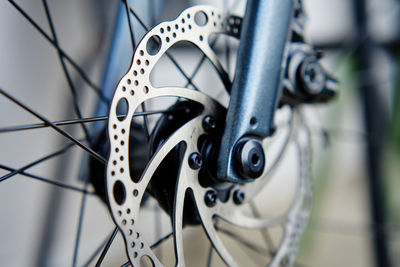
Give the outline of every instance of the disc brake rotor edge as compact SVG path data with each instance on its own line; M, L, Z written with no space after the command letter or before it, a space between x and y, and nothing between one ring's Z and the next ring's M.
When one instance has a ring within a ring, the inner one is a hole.
M189 156L193 153L199 153L197 143L200 136L207 134L202 124L205 117L211 116L218 120L223 120L220 115L225 113L225 109L213 99L200 92L183 88L170 87L154 88L150 82L150 73L160 58L174 44L180 41L189 41L196 45L209 59L223 80L225 85L229 84L228 76L207 41L210 35L214 33L222 33L236 37L240 36L240 29L241 19L237 17L229 17L212 7L206 6L195 6L185 10L173 21L161 23L146 34L136 48L130 68L126 75L121 79L115 91L109 113L108 129L111 149L106 171L107 179L106 185L109 207L114 221L121 231L124 238L128 257L133 266L140 266L140 259L145 255L157 266L163 266L136 227L139 216L140 204L147 187L158 166L171 150L180 143L185 143L186 147L181 163L175 196L173 220L175 249L177 257L176 265L184 266L182 231L183 227L182 222L183 204L186 192L191 191L198 209L200 218L206 232L211 242L222 259L230 266L238 266L217 235L213 222L213 217L218 216L231 223L243 227L258 228L265 227L273 223L282 224L282 219L276 222L272 220L259 218L246 218L238 210L237 206L232 198L211 208L204 203L204 197L208 191L213 189L200 186L197 178L199 171L190 167ZM141 104L150 99L160 97L176 97L197 102L203 106L203 111L200 115L186 123L172 134L162 145L152 157L140 179L136 183L129 175L129 146L130 126L134 114ZM281 262L294 252L292 247L297 241L300 232L298 218L302 213L300 205L293 205L289 214L285 217L286 227L286 239L282 242L273 263ZM297 194L296 202L302 203L304 196L310 192L303 181ZM123 119L117 117L117 107L121 101L126 102L128 107L126 115ZM309 174L302 170L301 181L309 180ZM196 22L195 17L199 14L206 17L202 23ZM249 185L250 191L257 191Z

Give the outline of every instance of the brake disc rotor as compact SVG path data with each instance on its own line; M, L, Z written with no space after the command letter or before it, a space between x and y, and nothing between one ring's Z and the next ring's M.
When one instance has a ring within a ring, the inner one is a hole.
M224 262L230 266L237 266L238 264L221 240L213 220L216 216L235 226L251 229L262 229L272 226L280 226L285 230L282 239L271 262L273 266L293 262L298 240L309 214L311 197L309 179L310 149L309 134L298 112L292 110L289 128L282 130L287 139L281 145L280 152L269 164L261 178L254 182L245 185L233 184L230 193L239 191L247 197L239 204L233 193L222 201L217 199L211 205L207 200L208 194L216 191L215 187L201 185L198 179L200 168L195 168L190 162L192 153L201 153L198 143L199 139L208 134L203 125L205 118L210 116L219 121L224 121L225 108L212 98L200 92L184 88L170 87L155 88L150 82L150 74L155 65L171 46L180 41L188 41L194 44L206 55L217 71L226 87L231 88L228 76L208 42L209 36L215 33L239 37L241 21L238 17L225 15L213 7L205 6L196 6L185 10L173 21L161 23L145 35L137 47L129 70L119 83L115 91L110 110L108 125L110 144L110 154L107 166L107 191L109 206L114 220L123 235L128 256L133 266L140 266L140 261L143 256L148 257L156 267L162 265L144 238L144 234L137 229L142 198L157 168L170 151L180 144L184 144L185 148L181 158L177 177L172 216L176 264L184 267L183 240L183 215L186 192L191 192L202 225L211 243ZM140 178L130 177L129 162L129 137L134 129L131 125L134 114L142 104L152 98L174 97L195 102L203 107L201 113L177 129L158 147ZM293 203L285 214L273 217L261 217L249 215L241 210L240 206L250 202L257 193L267 184L289 141L293 141L297 144L301 166L296 186L296 191ZM127 111L123 118L117 116L117 107L124 103L128 106Z

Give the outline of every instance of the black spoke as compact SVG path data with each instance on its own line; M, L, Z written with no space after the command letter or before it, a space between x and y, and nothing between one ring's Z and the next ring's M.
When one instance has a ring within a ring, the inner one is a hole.
M80 210L79 214L78 227L76 235L74 250L72 266L75 267L77 262L78 256L80 239L82 230L83 221L85 208L87 196L87 194L83 194L81 202ZM85 191L86 190L89 184L89 180L86 176L84 187Z
M51 122L43 116L33 110L10 95L4 91L5 90L0 89L0 93L13 102L33 115L51 127L59 133L67 138L87 152L96 159L104 164L106 163L106 160L100 155L94 151L90 148L86 146L78 140L73 137L68 133L60 128L56 125Z
M150 246L151 249L157 248L160 245L166 240L173 235L173 232L171 232L161 238Z
M230 230L219 227L215 227L217 231L218 231L225 234L233 239L237 241L251 250L265 256L266 252L266 251L264 248L257 246L246 240L242 237L231 231Z
M50 37L28 14L13 0L8 0L27 21L43 36L46 40L50 42L55 49L60 53L62 57L66 59L82 78L89 86L91 88L94 90L101 100L103 103L107 104L111 101L105 97L102 92L102 89L96 85L90 80L88 76L83 70L61 47L52 39Z
M186 73L180 66L175 59L170 53L167 52L165 53L167 56L179 71L185 78L194 88L194 89L199 91L198 87L195 85L191 79ZM130 8L130 10L133 15L142 27L147 31L151 30L149 28L142 20L132 8Z
M135 50L135 46L136 48L134 34L131 22L129 10L130 9L129 5L128 0L123 0L126 12L126 14L128 22L129 29L131 41L133 53Z
M262 236L264 240L267 245L269 254L272 256L275 254L274 252L276 249L271 237L268 231L268 229L263 229L261 230L260 231ZM254 204L253 202L249 202L249 205L253 214L254 215L259 218L261 218L261 216L257 208Z
M214 251L213 245L212 247L212 244L210 244L209 251L208 250L207 265L205 266L210 267L211 265Z
M101 254L95 266L98 267L100 266L110 247L113 241L119 230L116 226L113 232L107 242L103 249Z
M130 36L131 40L132 50L135 51L136 45L135 41L134 34L131 21L130 16L129 10L131 9L129 6L128 0L123 0L126 12L127 19L128 21ZM146 115L145 115L143 119L144 129L147 140L151 139L150 138L150 136L148 124L148 119ZM142 110L145 114L146 111L146 108L145 103L141 103Z
M90 264L101 251L108 241L109 237L107 236L95 250L88 259L83 265L85 267L90 265ZM110 235L111 236L112 232Z
M108 116L98 116L96 117L92 117L79 119L67 120L56 121L52 122L54 125L59 126L71 125L75 124L102 121L108 120ZM42 128L51 127L51 126L45 123L36 123L34 124L30 124L8 127L4 128L0 128L0 133L3 133L19 131L29 130ZM174 108L176 109L162 110L151 111L143 112L137 112L132 116L134 117L145 116L155 115L183 110L183 108ZM120 115L116 116L119 118L123 118L127 115Z
M58 52L58 56L65 76L73 98L73 103L74 111L78 118L82 120L82 114L79 107L77 100L77 94L75 86L72 80L68 70L66 66L65 61L59 50ZM44 7L47 19L53 38L54 41L57 46L59 46L58 40L55 28L50 12L47 2L47 0L42 0L43 6ZM91 143L90 135L88 130L84 124L80 124L88 142L89 142L90 145Z
M5 175L1 177L0 178L0 182L1 182L12 177L13 176L26 170L37 165L62 154L66 152L75 145L71 143L72 144L69 144L63 148L57 151L39 159L20 168Z
M31 178L56 186L66 189L71 190L82 193L90 194L91 195L95 195L95 193L90 191L87 191L87 189L83 189L73 186L69 185L56 181L41 177L24 171L21 171L18 173L27 177ZM16 171L16 169L0 164L0 168L8 171L12 172Z

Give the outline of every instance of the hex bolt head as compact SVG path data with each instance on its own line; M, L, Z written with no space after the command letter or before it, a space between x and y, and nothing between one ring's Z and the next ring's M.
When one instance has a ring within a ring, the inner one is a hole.
M202 159L200 154L196 152L193 152L189 157L188 162L189 160L189 165L192 169L196 170L201 168L202 166Z
M259 178L262 174L264 170L265 166L265 160L264 151L262 146L259 141L252 139L245 139L238 142L240 143L235 147L235 163L236 169L241 176L245 179L254 179Z
M210 207L214 207L217 203L217 195L215 191L211 190L210 190L205 193L204 200L207 206Z
M238 189L234 191L233 195L233 199L234 203L238 205L243 204L243 203L245 200L245 193L239 189Z
M205 117L204 118L202 122L202 125L205 131L210 132L216 129L216 122L214 118L214 117L208 115Z
M326 76L325 72L321 66L318 61L313 58L309 59L306 59L303 63L301 67L301 72L302 82L304 86L304 90L309 94L316 94L320 93L323 89L325 85L326 80Z

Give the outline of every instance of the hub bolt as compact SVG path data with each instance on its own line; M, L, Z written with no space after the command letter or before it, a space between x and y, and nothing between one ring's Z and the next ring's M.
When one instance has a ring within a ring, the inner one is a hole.
M196 152L193 152L189 157L189 165L192 169L196 170L201 168L202 166L202 159L200 154Z
M209 116L204 117L202 124L203 127L205 131L210 132L214 130L215 130L216 126L216 122L214 118L212 116L208 115Z
M238 189L234 191L233 198L234 203L238 205L242 204L245 200L245 193L239 189Z
M217 201L217 195L215 191L211 190L207 191L204 197L204 200L207 206L210 207L214 207L216 205Z

